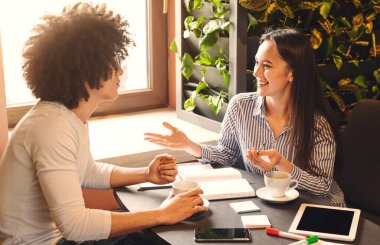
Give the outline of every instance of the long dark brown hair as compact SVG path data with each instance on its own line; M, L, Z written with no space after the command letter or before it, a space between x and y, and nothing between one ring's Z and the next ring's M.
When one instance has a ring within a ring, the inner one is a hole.
M310 162L313 146L313 139L315 119L315 113L320 113L326 118L332 129L336 144L336 150L334 170L335 175L340 170L341 160L341 144L340 133L334 115L322 88L320 84L314 53L309 40L305 34L300 31L293 29L277 29L262 35L261 40L273 41L276 45L280 55L287 63L292 71L293 79L291 90L291 108L290 123L292 143L296 151L295 161L299 167L306 171L316 174L322 174L317 172L310 166Z

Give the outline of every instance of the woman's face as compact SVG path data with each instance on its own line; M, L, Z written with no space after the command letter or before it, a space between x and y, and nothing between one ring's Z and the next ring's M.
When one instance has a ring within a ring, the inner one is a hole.
M288 65L281 57L277 49L277 47L273 41L264 41L259 47L255 57L255 65L253 73L257 80L257 93L261 96L281 97L286 94L290 94L291 84L293 79L292 72Z

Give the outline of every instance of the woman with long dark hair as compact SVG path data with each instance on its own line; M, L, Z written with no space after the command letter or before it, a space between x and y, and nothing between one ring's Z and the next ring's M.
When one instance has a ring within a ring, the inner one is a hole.
M289 172L291 176L299 181L299 188L329 199L333 204L341 206L345 205L343 192L333 178L335 163L339 163L340 148L339 132L330 108L319 82L314 55L309 39L301 32L293 29L281 29L266 33L261 38L262 42L255 57L255 66L253 74L257 80L257 91L238 94L231 99L227 112L224 118L217 146L199 145L192 141L180 130L165 122L164 126L171 130L171 135L161 135L147 132L144 137L149 141L171 149L184 150L204 161L216 162L228 166L232 165L241 155L247 170L261 174L270 170L279 170Z

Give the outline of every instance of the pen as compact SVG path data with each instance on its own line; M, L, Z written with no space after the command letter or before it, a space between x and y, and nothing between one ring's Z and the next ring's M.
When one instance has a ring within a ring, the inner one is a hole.
M280 237L284 237L297 240L303 240L307 238L306 236L299 235L286 232L280 231L277 229L267 227L266 229L266 233L269 235L279 236Z
M309 237L303 240L298 241L290 244L288 245L305 245L312 244L318 242L318 236L314 235L314 236Z

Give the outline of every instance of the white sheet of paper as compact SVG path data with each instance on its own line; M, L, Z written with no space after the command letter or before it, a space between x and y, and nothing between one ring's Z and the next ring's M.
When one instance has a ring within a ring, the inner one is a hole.
M262 228L271 227L271 224L267 216L268 215L248 215L246 216L241 216L241 219L244 227L250 229L257 229Z
M252 212L260 211L260 209L257 205L252 202L254 201L244 201L242 202L238 202L230 203L231 208L233 208L235 212L239 214L239 213L243 213Z

